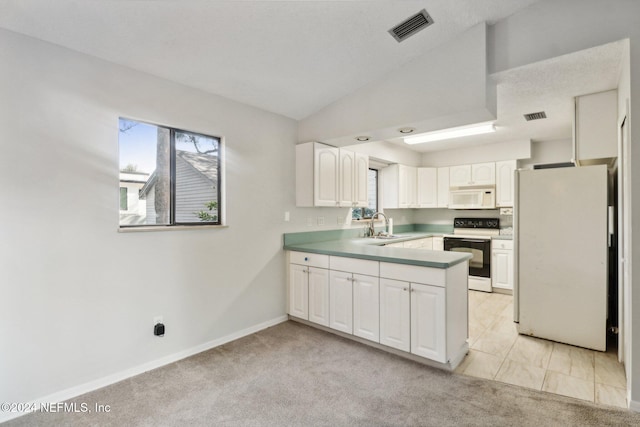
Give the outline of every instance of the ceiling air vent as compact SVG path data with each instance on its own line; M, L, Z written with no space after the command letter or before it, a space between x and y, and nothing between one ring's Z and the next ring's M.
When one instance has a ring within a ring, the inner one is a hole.
M543 119L547 118L546 113L543 111L539 112L526 114L524 114L524 118L528 121Z
M434 23L433 19L424 9L392 28L389 32L399 43L430 25Z

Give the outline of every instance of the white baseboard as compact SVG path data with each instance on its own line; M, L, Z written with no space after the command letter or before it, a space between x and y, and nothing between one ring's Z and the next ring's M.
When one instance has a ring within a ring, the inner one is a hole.
M634 412L640 412L640 402L631 400L628 400L629 404L629 410L633 411Z
M42 397L30 402L24 406L34 407L38 407L43 404L66 401L75 397L124 380L143 373L166 365L227 343L252 334L267 328L284 322L288 320L288 316L284 315L233 333L177 353L172 354L120 372L73 387ZM0 412L0 423L19 417L29 412Z

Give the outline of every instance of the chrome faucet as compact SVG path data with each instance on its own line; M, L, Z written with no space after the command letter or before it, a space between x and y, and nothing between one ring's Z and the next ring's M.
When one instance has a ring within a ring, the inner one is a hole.
M389 222L388 219L384 213L380 212L375 212L371 217L371 218L369 226L369 235L374 237L375 233L374 220L376 216L383 216L385 221L385 234L388 234L388 226Z

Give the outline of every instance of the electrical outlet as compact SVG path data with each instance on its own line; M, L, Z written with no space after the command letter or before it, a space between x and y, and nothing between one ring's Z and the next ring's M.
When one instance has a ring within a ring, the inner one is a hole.
M307 217L307 221L306 222L309 227L313 226L313 218L311 217Z
M164 323L163 321L163 317L161 316L155 316L153 319L153 324L155 325L159 323Z
M343 225L344 223L344 218L342 216L338 216L337 219L337 224L339 225Z
M317 225L319 226L323 226L325 223L324 217L317 217Z
M290 220L290 213L289 211L285 211L284 216L284 220L285 222L289 222Z

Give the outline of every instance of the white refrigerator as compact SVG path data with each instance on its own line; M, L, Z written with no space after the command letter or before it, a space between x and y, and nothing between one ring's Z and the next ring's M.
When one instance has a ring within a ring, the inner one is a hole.
M608 178L606 165L571 167L516 171L516 199L514 208L515 256L514 310L519 333L601 351L606 351L607 296L608 280Z

